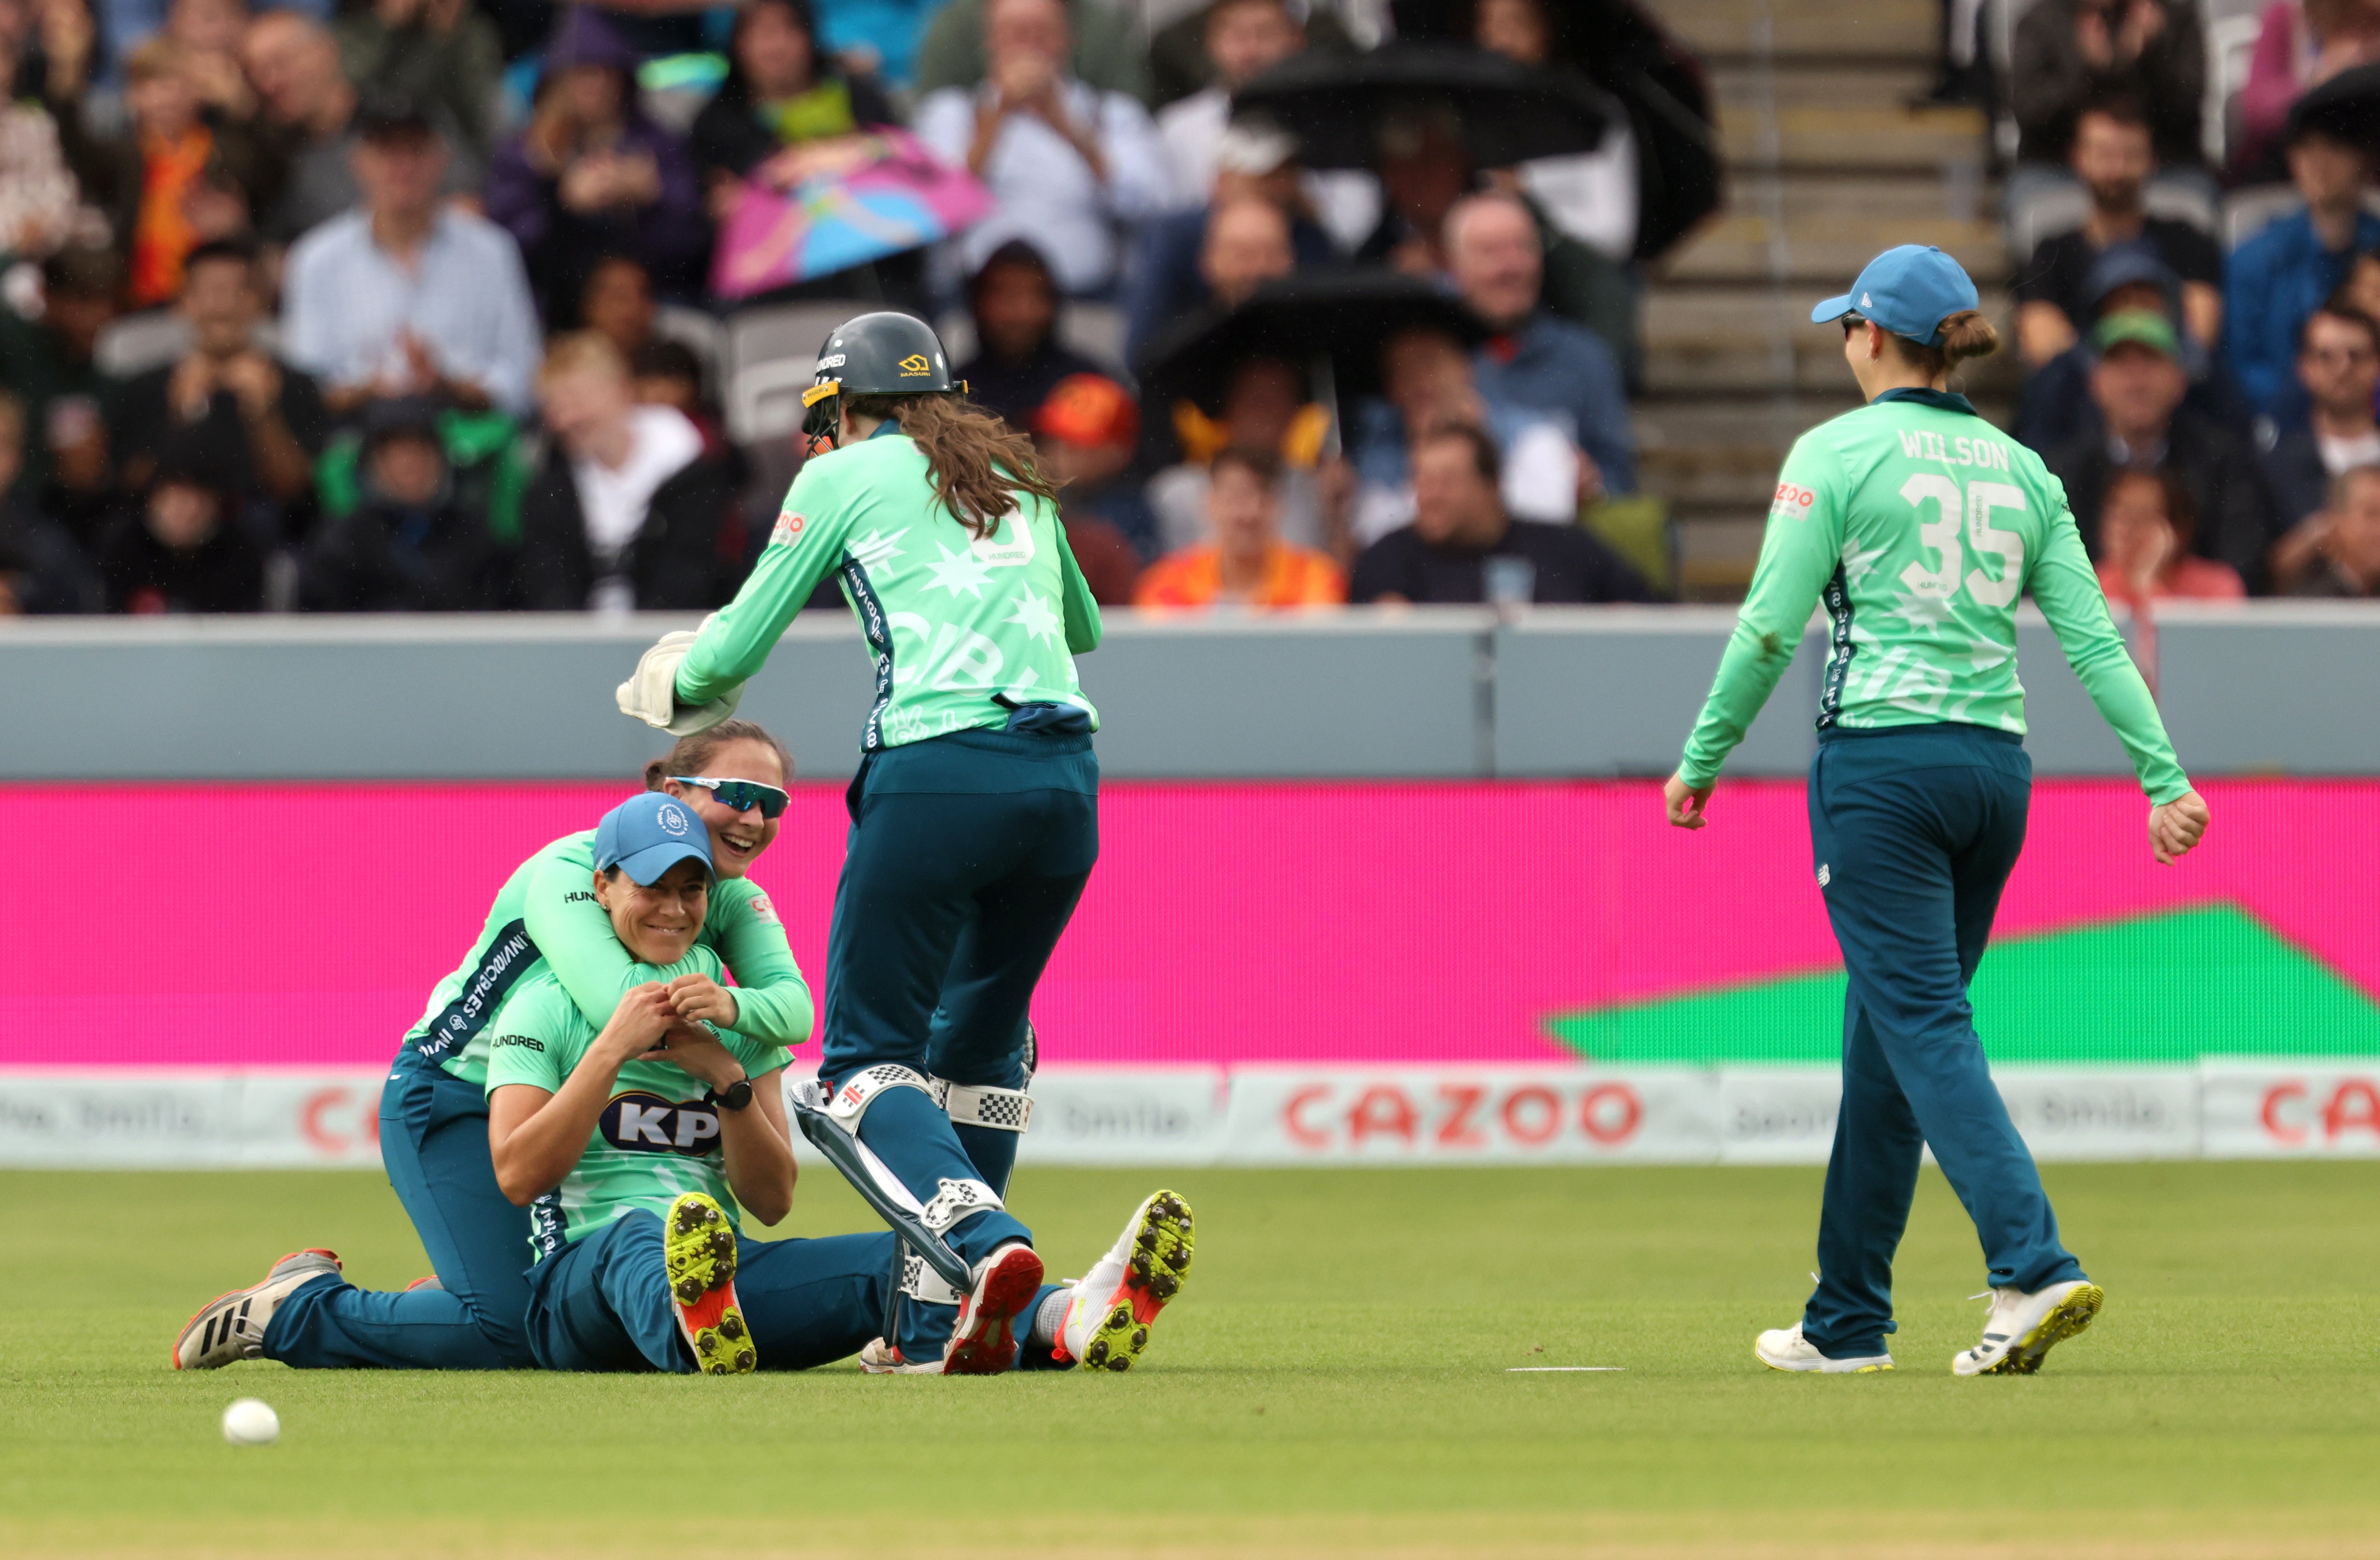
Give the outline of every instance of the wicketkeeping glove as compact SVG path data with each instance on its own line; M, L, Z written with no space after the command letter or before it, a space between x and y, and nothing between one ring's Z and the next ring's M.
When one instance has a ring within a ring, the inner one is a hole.
M667 634L643 653L631 678L618 686L615 702L622 713L674 736L682 737L703 731L730 718L737 707L745 685L737 683L718 698L697 708L678 705L674 691L675 674L697 640L695 631L678 630Z

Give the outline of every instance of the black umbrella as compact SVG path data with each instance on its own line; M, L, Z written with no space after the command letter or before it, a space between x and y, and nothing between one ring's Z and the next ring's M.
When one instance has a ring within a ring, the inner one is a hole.
M1138 372L1154 403L1187 398L1216 416L1233 373L1250 358L1280 358L1324 381L1312 386L1318 400L1345 399L1378 388L1380 349L1396 334L1416 325L1444 329L1470 347L1488 338L1489 329L1463 301L1423 279L1388 271L1354 271L1285 278L1266 284L1233 310L1204 310L1158 338L1143 355Z
M1570 73L1534 69L1501 55L1461 44L1399 43L1354 55L1311 49L1281 62L1239 90L1232 112L1267 116L1299 140L1301 164L1310 167L1369 168L1378 160L1375 136L1380 121L1401 113L1450 106L1460 120L1473 161L1480 167L1500 167L1529 160L1592 152L1599 145L1607 124L1624 117L1624 110L1585 79Z
M2307 128L2380 154L2380 64L2357 67L2341 72L2307 91L2291 109L2289 118L2291 131Z
M1651 260L1666 250L1720 202L1720 167L1708 90L1700 63L1636 0L1569 0L1541 7L1551 29L1548 67L1577 71L1611 94L1626 110L1636 142L1639 198L1636 257ZM1394 10L1399 35L1409 40L1472 40L1477 0L1396 0Z

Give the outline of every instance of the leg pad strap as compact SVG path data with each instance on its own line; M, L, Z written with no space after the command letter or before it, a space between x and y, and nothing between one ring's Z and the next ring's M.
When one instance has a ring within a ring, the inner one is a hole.
M953 1123L1019 1133L1027 1130L1034 1101L1025 1090L961 1084L937 1079L931 1080L936 1094Z
M933 1081L921 1073L896 1064L880 1064L864 1069L844 1079L827 1103L826 1114L846 1131L856 1137L871 1100L890 1089L914 1088L941 1102Z
M941 1177L937 1194L924 1203L921 1218L926 1226L939 1236L965 1218L986 1212L1004 1209L1003 1200L986 1183L975 1178L958 1179Z
M902 1254L902 1274L899 1287L902 1294L921 1303L955 1306L964 1298L959 1290L946 1282L918 1255L905 1249Z

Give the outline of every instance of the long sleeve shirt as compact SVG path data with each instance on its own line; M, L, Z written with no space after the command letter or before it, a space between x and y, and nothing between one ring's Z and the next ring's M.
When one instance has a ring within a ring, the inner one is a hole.
M670 979L670 973L637 962L618 938L592 891L594 833L590 829L555 839L516 868L495 896L483 928L466 960L435 987L421 1018L406 1037L405 1048L467 1082L483 1083L488 1074L489 1024L514 987L534 973L548 971L596 1031L608 1022L622 997L637 985ZM736 1031L756 1042L790 1046L808 1039L814 1013L811 997L769 896L748 879L722 879L714 885L698 944L714 966L723 961L735 978Z
M1042 253L1063 290L1074 295L1100 288L1116 274L1121 255L1115 226L1154 217L1168 208L1172 183L1161 141L1148 113L1135 99L1068 79L1058 88L1067 114L1097 144L1106 166L1096 172L1068 139L1038 116L1020 112L1009 114L995 137L980 177L999 206L959 238L962 264L971 275L1002 243L1023 238ZM944 161L964 167L975 138L978 104L991 88L972 91L953 88L933 92L919 105L915 128L919 140Z
M1804 433L1789 455L1775 493L1755 576L1679 771L1688 785L1708 785L1773 691L1823 598L1831 644L1816 725L1869 728L1956 722L2023 734L2023 690L2017 677L2015 610L2022 594L2034 595L2091 699L2119 737L2151 800L2164 804L2190 789L2146 687L2117 632L2059 483L2033 454L1979 418L1962 396L1897 389Z
M860 624L877 673L877 696L860 743L866 753L968 729L1002 727L1020 703L1068 704L1082 710L1096 729L1097 713L1081 693L1073 656L1096 648L1102 633L1098 606L1074 558L1054 506L1025 494L988 537L974 537L940 499L923 452L889 421L874 436L806 462L759 557L732 603L706 620L676 675L675 699L689 708L709 702L755 676L822 577L834 572Z

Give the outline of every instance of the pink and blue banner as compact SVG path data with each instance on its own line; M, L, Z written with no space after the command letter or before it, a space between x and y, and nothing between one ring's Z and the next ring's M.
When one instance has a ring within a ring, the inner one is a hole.
M1706 831L1689 835L1664 825L1656 786L1623 784L1113 785L1102 798L1102 863L1043 986L1036 1015L1050 1063L1084 1066L1532 1065L1749 1066L1821 1062L1835 1053L1841 977L1812 870L1798 783L1724 785ZM517 862L554 835L590 824L623 791L587 784L8 786L0 797L17 896L0 1003L0 1065L16 1068L372 1066L389 1057L437 980L465 957L495 890ZM2380 1055L2380 783L2274 781L2210 784L2215 825L2203 850L2173 869L2151 861L2138 792L2117 782L2043 782L2035 791L2030 838L1974 993L1979 1025L1997 1061L2177 1065L2213 1055ZM839 788L803 786L760 871L812 979L820 971L844 824Z

